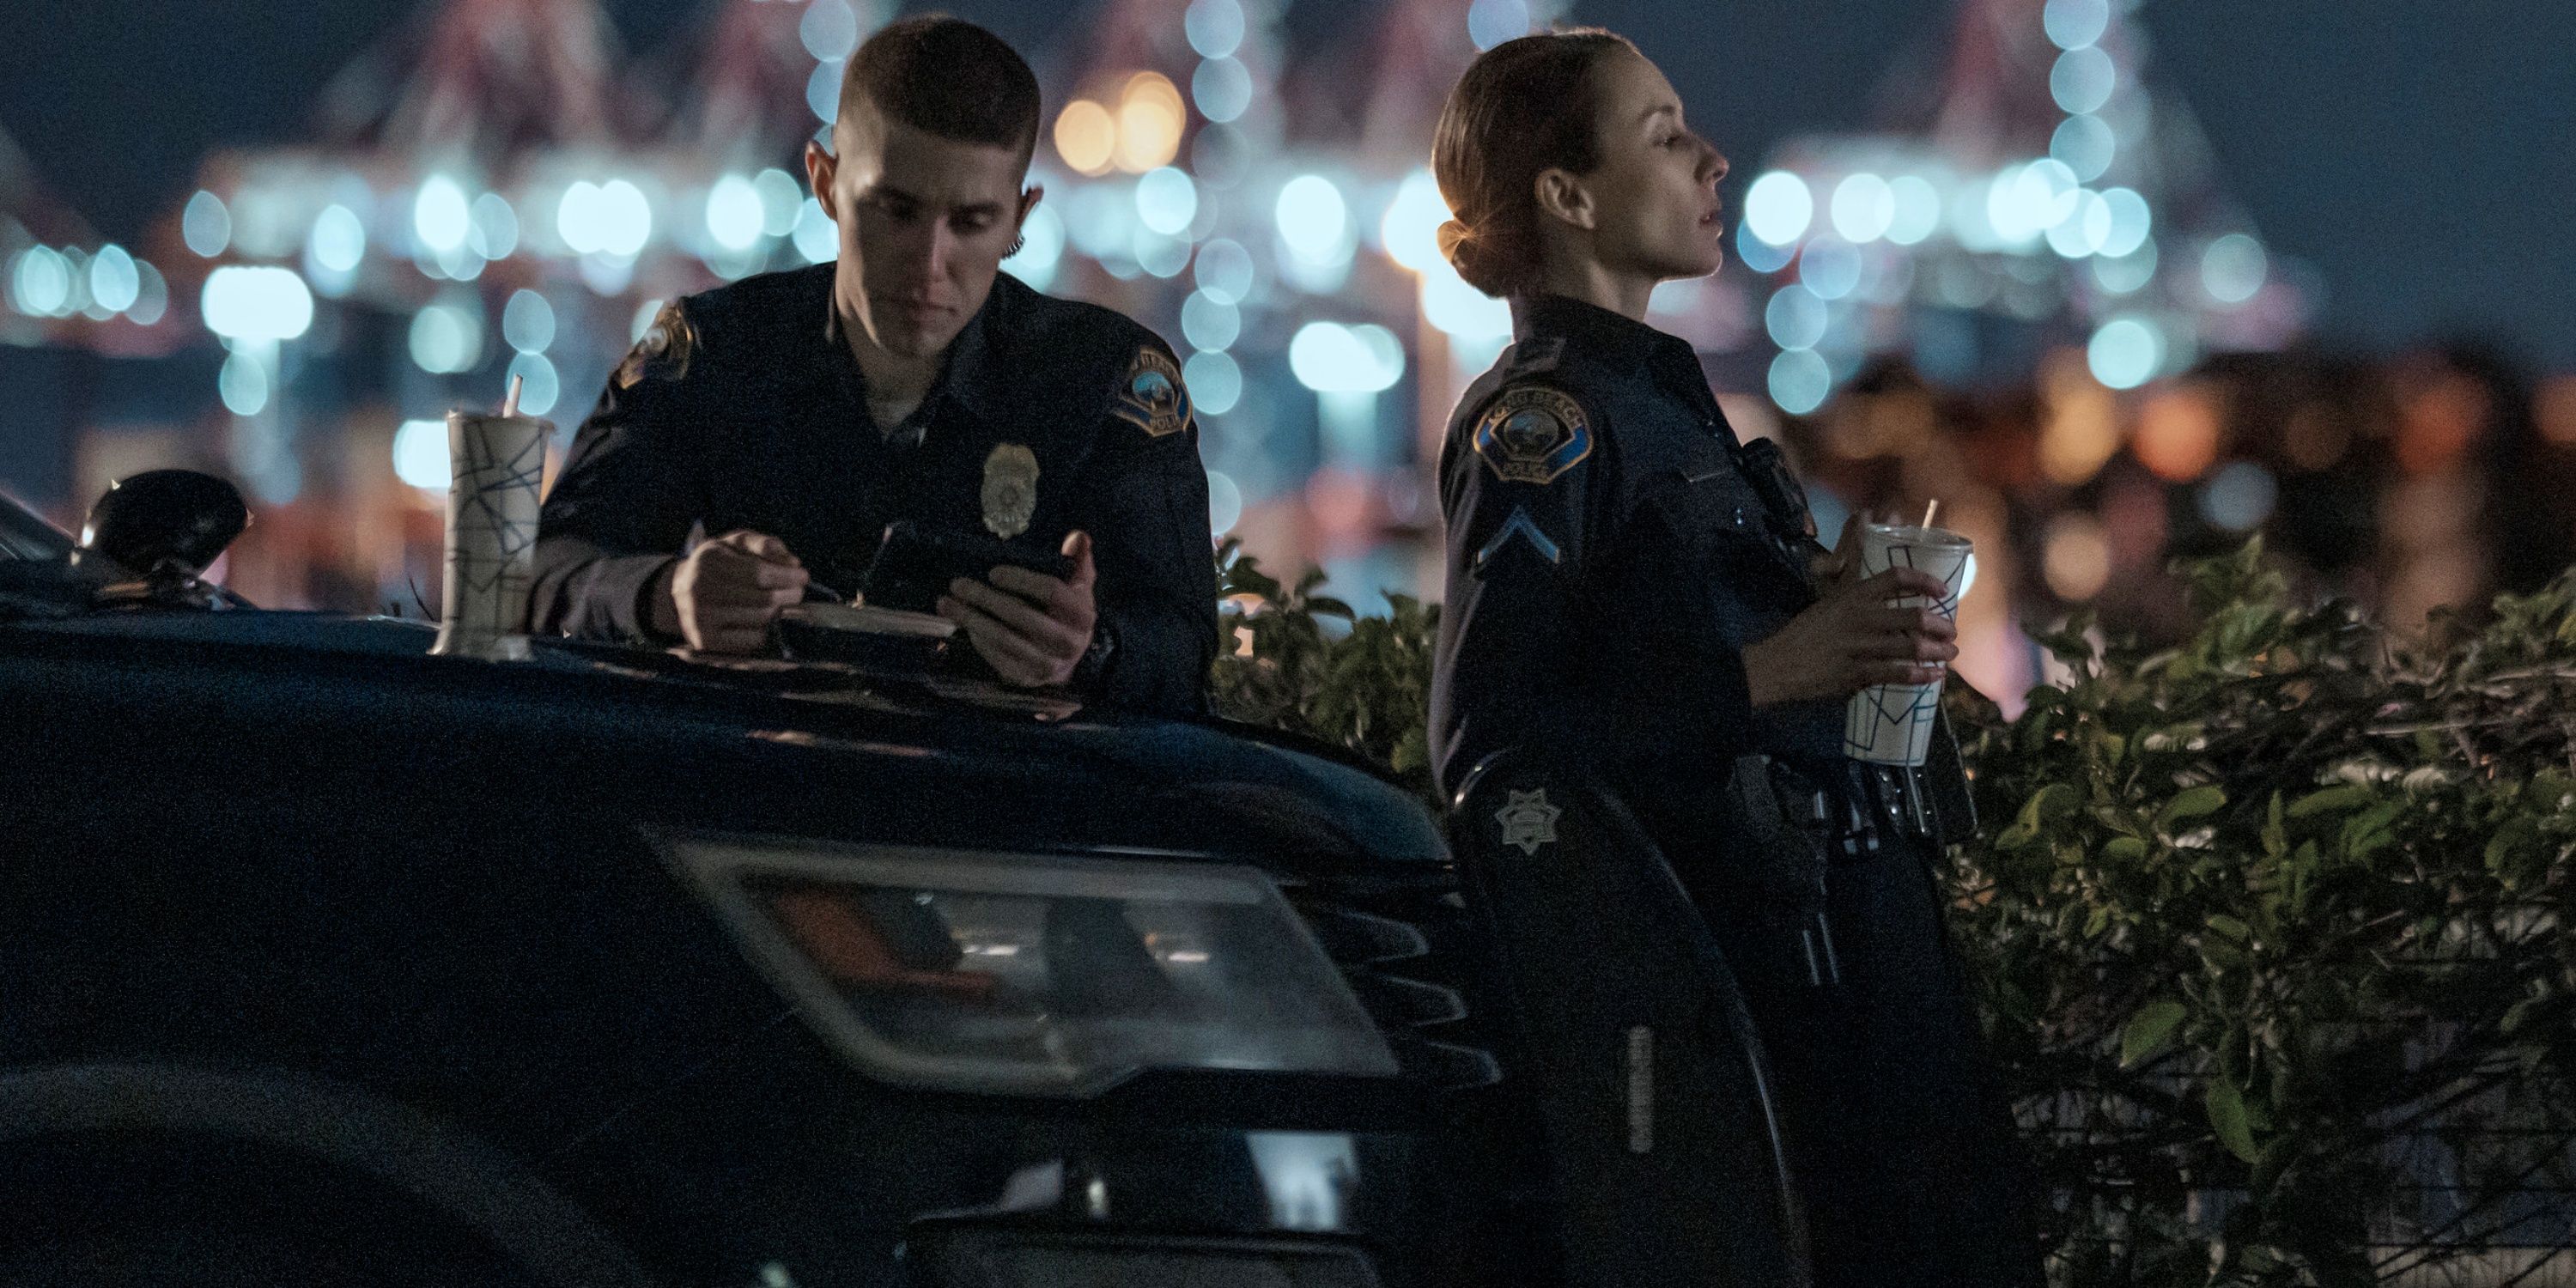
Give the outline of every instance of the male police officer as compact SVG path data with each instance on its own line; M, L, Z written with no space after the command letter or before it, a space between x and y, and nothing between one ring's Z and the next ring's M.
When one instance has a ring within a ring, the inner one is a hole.
M1170 711L1197 710L1217 637L1206 489L1190 404L1171 350L1148 330L1109 310L1048 298L997 271L1043 191L1023 186L1041 120L1037 85L1025 62L995 35L955 18L921 17L886 26L851 56L829 151L809 142L805 158L813 193L840 230L836 264L758 276L669 305L617 371L579 436L544 508L531 613L534 629L589 637L681 642L707 652L759 650L774 617L814 587L849 593L891 521L1057 549L1075 564L1067 580L1009 566L954 581L938 605L1000 679L1019 686L1066 684L1100 699ZM683 553L693 527L712 537Z

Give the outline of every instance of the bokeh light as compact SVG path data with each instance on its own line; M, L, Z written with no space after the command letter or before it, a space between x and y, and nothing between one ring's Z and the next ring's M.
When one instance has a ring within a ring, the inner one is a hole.
M1375 393L1389 388L1402 376L1403 364L1401 347L1391 332L1373 324L1350 327L1327 321L1305 323L1292 338L1289 354L1292 373L1306 388L1321 393Z
M2093 46L2106 32L2111 17L2109 0L2047 0L2043 10L2043 27L2050 40L2061 49L2070 51Z
M2096 330L2087 347L2087 362L2094 376L2110 389L2135 389L2152 377L2163 359L2165 342L2162 332L2149 320L2133 316L2111 319Z
M502 318L502 336L512 348L522 353L541 353L551 345L556 333L556 320L553 308L546 297L534 290L520 289L510 296L504 307Z
M1737 260L1746 268L1759 273L1774 273L1787 266L1795 256L1796 252L1793 246L1776 245L1761 239L1749 220L1738 225L1737 243L1738 247Z
M226 408L237 416L249 417L258 415L266 408L271 394L269 377L263 364L249 352L235 352L227 356L219 371L217 381L219 397Z
M809 109L819 121L829 124L837 120L840 92L846 64L836 60L820 62L809 75L806 90L806 101Z
M1814 199L1805 182L1796 175L1785 171L1773 171L1760 176L1747 190L1744 200L1744 227L1764 241L1778 247L1792 244L1805 233L1814 215Z
M847 0L811 0L799 23L799 37L806 51L819 62L837 63L847 59L857 46L860 35L859 18Z
M1214 299L1202 290L1191 294L1183 303L1181 317L1183 336L1193 348L1205 351L1222 351L1231 347L1241 332L1241 314L1236 305Z
M2117 84L2117 68L2110 56L2099 48L2089 46L2067 51L2059 56L2050 74L2050 91L2057 105L2072 116L2097 112L2110 101Z
M1803 415L1814 411L1823 404L1831 389L1832 377L1826 360L1809 348L1783 352L1775 357L1769 367L1767 384L1770 397L1783 411L1795 415Z
M751 181L739 175L727 174L720 178L709 191L705 205L705 221L708 234L718 247L733 251L749 250L764 236L766 217L760 194Z
M2271 473L2258 463L2250 461L2235 461L2218 470L2202 487L2199 498L2199 508L2203 517L2214 526L2234 532L2250 532L2270 517L2277 499L2277 484Z
M752 181L753 189L761 204L763 234L769 236L788 236L796 226L801 201L805 194L802 182L782 169L771 167L761 171Z
M1490 49L1506 41L1528 34L1531 28L1532 16L1527 0L1474 0L1468 11L1467 22L1470 39L1479 50Z
M1835 187L1830 208L1832 226L1841 237L1856 244L1866 244L1877 240L1888 232L1896 216L1896 200L1888 180L1874 173L1860 172L1846 177Z
M90 261L88 291L94 306L109 313L123 313L134 304L140 292L140 278L136 261L122 246L108 244Z
M1146 173L1137 182L1134 199L1139 220L1147 229L1165 236L1178 236L1186 230L1196 216L1199 204L1196 188L1188 175L1179 169L1166 166Z
M1889 186L1894 205L1893 215L1885 234L1888 240L1899 245L1914 245L1922 242L1938 229L1942 213L1940 192L1930 180L1916 175L1902 175L1890 181Z
M2068 167L2078 182L2090 182L2107 172L2116 156L2117 148L2116 134L2102 118L2088 114L2070 116L2057 127L2052 136L2049 155Z
M1070 167L1087 176L1103 175L1111 168L1117 141L1116 121L1105 106L1087 99L1077 99L1067 105L1059 115L1052 136L1059 157Z
M1191 77L1192 97L1202 115L1212 122L1224 123L1238 120L1250 108L1255 88L1250 71L1242 62L1229 56L1204 60Z
M1467 282L1443 259L1423 271L1419 302L1425 319L1442 332L1458 340L1482 343L1500 340L1511 335L1510 309L1506 301L1485 295Z
M2084 602L2096 597L2108 582L2112 567L2110 543L2102 522L2087 513L2071 512L2057 515L2048 524L2042 547L2043 576L2052 594L2067 602Z
M520 381L519 411L525 415L544 416L554 409L560 397L561 385L557 370L552 362L541 353L521 352L514 356L506 372L505 388L509 379Z
M189 249L201 257L213 258L222 254L229 245L231 237L231 221L229 211L224 202L212 192L200 190L189 199L182 212L182 237Z
M392 466L398 478L407 485L426 490L445 491L452 483L450 452L445 423L441 420L416 419L403 421L395 434L392 447Z
M1817 295L1827 300L1841 299L1857 288L1862 268L1862 259L1858 248L1846 242L1820 237L1807 243L1799 257L1798 279Z
M485 333L480 312L468 302L440 301L429 304L415 314L408 332L408 350L415 364L431 374L457 374L475 369L481 362Z
M2216 239L2203 252L2201 267L2202 284L2211 298L2225 304L2240 304L2252 298L2261 289L2268 271L2267 255L2261 244L2251 236L2237 232Z
M819 264L835 259L838 251L838 227L815 198L807 197L801 203L791 236L792 243L809 264Z
M1201 58L1211 60L1229 58L1240 48L1246 33L1246 18L1238 0L1193 0L1184 13L1184 31L1192 48Z
M2141 406L2132 451L2142 465L2160 478L2177 483L2200 479L2217 460L2221 447L2222 429L2219 408L2208 390L2188 385L2161 389Z
M1212 240L1200 247L1197 253L1194 280L1199 290L1215 300L1229 304L1240 304L1250 295L1255 283L1256 267L1250 252L1236 241L1221 238Z
M1116 117L1115 163L1121 170L1139 174L1170 164L1177 155L1186 121L1184 100L1170 80L1157 72L1141 72L1127 80Z
M1390 257L1403 266L1419 273L1440 257L1436 230L1453 216L1428 170L1416 169L1403 179L1380 224L1380 238Z
M1192 355L1183 365L1183 377L1195 410L1212 415L1222 415L1233 410L1241 398L1244 383L1240 368L1234 358L1223 352L1203 352Z
M1209 495L1209 519L1212 536L1224 536L1241 520L1245 500L1240 486L1226 473L1209 469L1207 476Z
M1785 350L1812 349L1824 338L1828 321L1828 309L1824 300L1803 284L1790 284L1774 294L1765 308L1765 327L1774 344Z
M1051 284L1059 268L1066 241L1065 229L1061 217L1050 207L1042 203L1030 212L1020 229L1023 241L1019 252L1004 261L1011 271L1036 289L1044 290Z
M422 184L416 195L413 208L414 233L418 244L432 252L451 252L463 246L470 228L469 199L455 180L440 173Z
M488 260L505 259L516 250L520 234L518 218L509 202L496 193L484 193L472 204L466 247L476 255Z
M1338 188L1329 180L1318 175L1300 175L1283 186L1274 211L1281 238L1296 257L1315 264L1330 264L1349 257L1348 208Z
M333 204L325 209L316 219L309 237L309 250L316 265L332 273L346 274L354 271L363 259L366 243L365 227L355 213L343 205Z
M261 266L228 266L217 269L207 277L201 296L201 310L207 329L222 337L244 340L291 340L308 330L313 316L312 296L302 278L289 269Z

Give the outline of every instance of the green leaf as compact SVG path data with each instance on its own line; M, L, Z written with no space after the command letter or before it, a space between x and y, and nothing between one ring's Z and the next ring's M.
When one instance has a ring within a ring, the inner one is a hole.
M2134 1014L2123 1030L2120 1062L2123 1069L2134 1068L2163 1051L2187 1013L2183 1003L2171 1000L2164 1000L2147 1005Z
M2240 919L2222 914L2213 914L2207 918L2206 924L2210 930L2242 944L2250 942L2253 936L2247 925Z
M2268 805L2266 821L2261 833L2261 842L2266 855L2276 857L2286 852L2288 847L2283 801L2279 791L2271 794Z
M2244 1102L2238 1088L2224 1076L2211 1079L2204 1098L2204 1105L2208 1120L2220 1144L2248 1165L2256 1162L2260 1155L2253 1138Z
M2176 795L2158 814L2157 825L2161 828L2170 828L2175 824L2208 815L2215 812L2227 803L2223 789L2210 783L2190 788Z
M2290 819L2303 819L2314 815L2337 812L2358 808L2377 798L2376 789L2366 784L2353 783L2329 787L2303 797L2289 805L2286 812Z
M2106 861L2120 863L2133 863L2144 858L2148 849L2146 841L2141 838L2132 836L2115 836L2105 843L2102 850L2102 856Z

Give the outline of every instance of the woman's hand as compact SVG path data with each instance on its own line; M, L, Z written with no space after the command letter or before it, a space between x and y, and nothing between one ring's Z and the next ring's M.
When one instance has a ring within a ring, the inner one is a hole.
M1752 705L1765 706L1812 699L1843 698L1871 685L1935 683L1941 679L1944 664L1957 656L1955 623L1932 608L1897 608L1888 601L1906 596L1941 597L1946 591L1940 580L1916 568L1895 568L1861 581L1840 580L1826 586L1823 597L1768 638L1744 648L1743 659Z

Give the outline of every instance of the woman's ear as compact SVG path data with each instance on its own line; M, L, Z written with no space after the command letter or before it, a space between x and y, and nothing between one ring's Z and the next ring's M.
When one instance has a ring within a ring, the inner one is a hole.
M1596 229L1598 213L1587 185L1577 176L1563 168L1548 168L1534 179L1534 193L1538 210L1543 217L1552 218L1578 229L1589 231Z

